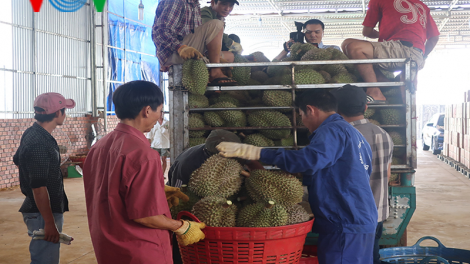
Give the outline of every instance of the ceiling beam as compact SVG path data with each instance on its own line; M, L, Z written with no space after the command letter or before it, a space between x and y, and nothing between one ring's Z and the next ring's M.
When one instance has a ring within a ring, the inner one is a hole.
M449 17L444 19L439 26L438 30L441 31L442 31L442 30L447 22L450 20L451 14L452 9L456 6L459 0L452 0L452 1L449 6L448 11L447 9L448 15Z
M282 17L282 11L277 7L272 0L266 0L276 11L278 14L278 15ZM288 32L292 31L291 30L284 21L281 21L281 23L287 31Z

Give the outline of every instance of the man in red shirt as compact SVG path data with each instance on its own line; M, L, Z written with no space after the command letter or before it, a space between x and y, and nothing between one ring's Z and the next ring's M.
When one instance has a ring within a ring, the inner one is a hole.
M367 59L406 58L410 58L416 62L419 70L423 68L425 60L437 43L439 39L439 33L436 24L430 14L430 10L425 4L418 0L392 0L388 1L370 0L366 17L363 23L363 36L374 39L378 38L378 42L371 42L355 39L346 39L342 44L342 49L350 59ZM372 64L357 64L356 67L365 82L375 82L383 76L377 76ZM368 103L376 104L385 103L386 99L378 87L371 87L367 89ZM397 63L381 63L376 65L382 69L392 71L403 66ZM379 22L379 31L373 29Z
M165 194L164 178L158 153L151 149L149 143L143 133L150 131L160 117L163 100L163 95L158 86L150 82L142 81L132 81L121 86L114 92L113 99L116 114L120 121L115 130L100 140L91 148L84 165L84 183L89 227L96 257L99 264L108 264L123 263L129 264L152 263L159 263L166 264L173 263L169 230L174 231L180 244L185 245L197 242L205 237L201 230L206 225L193 222L172 220Z

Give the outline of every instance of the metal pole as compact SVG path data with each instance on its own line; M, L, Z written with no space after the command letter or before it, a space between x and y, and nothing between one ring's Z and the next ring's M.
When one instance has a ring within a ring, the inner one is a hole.
M108 64L107 66L108 58L107 54L108 38L108 23L107 18L108 18L107 14L108 10L108 2L104 5L104 9L102 13L101 14L101 23L102 31L101 29L102 41L102 64L103 68L102 69L103 94L104 112L103 110L104 116L103 115L104 123L104 130L105 134L106 134L108 130L107 117L107 81L108 77L107 74L107 70Z
M36 38L36 16L34 11L32 14L32 35L33 33L32 42L32 58L33 62L32 63L33 65L32 88L31 98L32 96L32 102L34 102L36 95L37 87L37 74L36 76L37 68L37 56L36 47L37 43Z
M91 22L90 26L91 30L90 35L90 42L91 64L91 92L92 102L92 115L96 117L97 115L98 117L97 102L98 95L96 72L97 69L96 64L96 28L96 20L95 22L96 16L95 18L96 13L93 2L91 2L90 9Z

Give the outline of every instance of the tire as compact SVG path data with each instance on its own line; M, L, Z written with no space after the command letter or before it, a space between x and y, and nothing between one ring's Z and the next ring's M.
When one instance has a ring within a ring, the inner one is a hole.
M423 145L422 149L425 151L429 150L430 146L426 145L424 139L423 135L422 137L422 147Z
M437 138L436 141L433 137L431 143L432 143L431 148L433 155L436 155L441 153L441 150L437 149L435 149L435 148L437 144L436 145Z

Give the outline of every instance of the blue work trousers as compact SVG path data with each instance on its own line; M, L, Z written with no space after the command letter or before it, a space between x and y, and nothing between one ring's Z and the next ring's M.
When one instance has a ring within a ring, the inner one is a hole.
M330 233L326 234L319 234L318 243L318 258L319 264L373 264L373 252L375 233Z
M29 249L31 257L31 264L59 264L60 243L54 243L43 240L37 240L31 239ZM31 238L35 230L44 229L45 223L43 218L40 213L23 213L23 218L28 230L28 234ZM63 213L53 213L55 223L59 232L62 232L63 222Z

